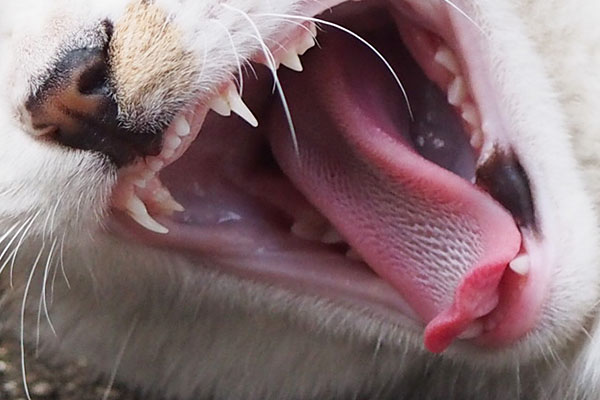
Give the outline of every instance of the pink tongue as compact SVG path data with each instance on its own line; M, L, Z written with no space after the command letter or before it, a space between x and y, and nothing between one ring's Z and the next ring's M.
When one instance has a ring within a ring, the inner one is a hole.
M386 70L381 68L374 57L336 39L327 39L323 45L327 50L313 52L304 57L305 73L282 72L282 80L290 105L299 143L299 155L294 151L287 122L279 110L273 113L270 124L271 140L275 155L282 169L315 206L329 219L376 273L393 285L427 325L424 344L432 351L441 352L459 335L471 327L474 321L492 311L499 302L498 286L508 264L520 250L521 237L511 215L487 194L462 178L424 159L408 146L401 131L407 128L408 121L398 91Z

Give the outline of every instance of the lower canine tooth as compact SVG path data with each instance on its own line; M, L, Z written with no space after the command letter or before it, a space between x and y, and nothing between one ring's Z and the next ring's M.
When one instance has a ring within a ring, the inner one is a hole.
M238 115L252 126L257 128L258 124L258 121L250 110L247 106L243 101L241 97L233 86L228 90L228 102L230 106L232 111Z
M151 231L156 233L165 234L170 231L165 227L160 224L150 216L148 212L144 203L136 196L132 194L127 201L126 210L129 215L133 219L139 224L145 228Z
M297 72L301 72L303 71L303 67L301 63L300 59L296 50L289 50L280 60L282 65L286 66L288 68Z
M509 265L511 269L515 272L520 275L525 276L529 273L530 267L530 259L528 255L522 254L517 257L512 261L511 261Z

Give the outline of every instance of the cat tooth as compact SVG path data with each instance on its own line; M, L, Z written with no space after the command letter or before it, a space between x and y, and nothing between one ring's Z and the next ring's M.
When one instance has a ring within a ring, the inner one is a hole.
M444 67L454 75L460 75L460 69L458 61L452 50L445 46L440 46L435 55L434 58L436 62Z
M310 49L316 46L316 42L314 38L308 35L304 37L304 39L298 45L297 49L296 50L298 55L303 55Z
M175 200L170 192L167 188L163 186L156 191L154 197L159 203L161 207L166 213L171 214L174 212L181 212L185 211L185 207Z
M479 117L478 113L474 105L470 103L464 103L461 108L462 108L462 118L470 125L477 128L481 126L481 121Z
M478 321L471 323L461 334L459 334L457 338L463 340L473 339L479 337L483 332L484 328L482 323Z
M346 252L345 256L349 259L355 261L356 261L365 262L357 251L351 248Z
M145 228L151 231L156 233L165 234L169 232L167 228L163 226L155 220L150 216L145 205L140 198L135 195L131 195L127 201L126 208L127 214L139 224Z
M243 101L241 97L236 90L232 87L228 92L228 100L231 110L247 122L253 127L258 127L258 121L251 111Z
M483 145L484 141L484 137L483 132L481 129L475 129L471 134L470 145L475 149L480 149Z
M280 60L281 64L294 71L299 72L303 72L303 67L301 63L300 59L296 50L290 50L282 56Z
M448 88L448 101L451 105L455 106L459 106L464 102L466 98L467 92L465 81L462 77L457 76L450 84Z
M230 117L232 109L227 98L222 96L216 96L209 102L209 107L218 114L225 117Z
M157 158L150 158L152 159L147 159L146 163L149 169L156 173L160 171L164 166L164 162L161 160Z
M323 235L323 231L322 227L310 220L299 220L294 223L291 227L291 233L300 238L306 240L319 241Z
M344 240L340 234L332 227L331 228L327 230L320 239L322 243L329 244L333 244L340 243L344 242Z
M189 123L188 122L185 117L184 117L180 115L175 118L174 124L175 128L175 133L180 137L184 137L188 136L191 132L191 128Z
M530 257L526 254L522 254L518 256L512 261L511 261L509 265L511 270L520 275L525 276L529 273L530 267Z

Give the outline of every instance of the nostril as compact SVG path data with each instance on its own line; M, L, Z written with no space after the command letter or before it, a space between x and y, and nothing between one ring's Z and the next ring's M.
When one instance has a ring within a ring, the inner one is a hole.
M75 49L68 52L58 61L43 84L24 104L29 117L24 119L31 123L31 129L35 135L51 139L67 147L103 153L119 166L129 163L137 157L152 154L156 154L160 151L161 135L151 135L126 129L119 123L119 108L115 100L111 86L109 57L105 47Z
M77 85L78 91L83 95L92 95L109 96L110 94L108 75L108 69L105 62L97 62L97 63L90 65L89 68L83 71L80 76Z

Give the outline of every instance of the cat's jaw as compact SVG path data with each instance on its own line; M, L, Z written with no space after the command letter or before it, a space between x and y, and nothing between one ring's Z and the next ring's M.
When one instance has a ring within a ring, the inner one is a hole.
M99 220L93 214L104 217L112 200L107 195L115 177L101 174L98 160L88 155L72 152L66 162L63 149L50 149L28 139L22 139L18 128L7 133L15 145L33 149L34 162L11 155L2 162L28 166L7 179L7 187L26 180L46 164L48 176L64 177L64 206L47 205L34 229L40 234L49 227L42 222L56 209L56 228L60 234L66 225L82 223L77 232L92 232L92 239L74 234L67 247L68 272L75 275L78 289L63 294L59 302L67 317L56 322L66 353L70 344L93 354L108 350L101 337L79 337L68 329L78 318L91 317L86 323L87 330L106 331L116 342L128 328L134 310L141 310L151 317L142 323L144 333L138 335L140 347L154 343L152 331L160 337L155 343L165 344L164 357L177 353L177 343L169 345L168 333L171 327L188 321L204 340L213 326L224 340L201 354L208 359L216 357L222 371L240 366L223 358L223 351L239 352L245 362L260 358L266 367L273 368L276 353L287 352L288 346L305 349L306 359L285 358L288 363L298 362L302 371L297 383L288 383L290 392L303 393L312 381L322 392L327 386L325 373L321 378L310 367L310 358L322 352L323 368L342 386L356 389L365 383L359 379L355 383L335 371L335 357L330 348L341 349L343 359L355 366L369 357L374 343L392 349L382 357L381 368L371 364L356 368L354 376L378 370L377 380L385 381L389 376L405 373L405 369L394 371L394 364L402 363L399 349L410 348L408 359L417 354L424 357L420 344L421 327L409 321L403 326L354 307L325 304L324 296L304 296L304 292L265 287L260 283L249 283L231 276L218 276L204 269L205 260L189 260L169 252L162 252L96 235ZM564 111L550 96L554 89L545 77L544 68L532 44L527 41L519 16L510 6L491 1L477 2L477 18L492 45L481 59L490 60L491 84L502 98L499 112L511 125L506 139L529 175L539 223L549 282L548 296L544 301L538 330L503 355L459 344L450 349L446 357L493 369L499 364L510 368L517 358L525 370L528 361L541 359L563 349L579 349L586 320L598 298L597 284L595 219L570 152ZM35 184L42 190L29 189L15 194L0 206L7 215L17 214L13 220L34 215L46 198L61 198L59 185L50 186L42 179ZM235 71L237 67L233 54L226 52L207 64L203 84L210 93L218 82L224 82L224 71ZM194 40L193 33L198 32L198 21L177 11L183 6L163 0L160 5L172 10L192 51L204 55L203 41ZM252 325L253 312L259 321L256 334L251 335L256 351L235 345L241 336L235 334ZM250 27L233 40L246 58L256 54L257 46L244 38L253 36ZM209 307L222 303L234 304L234 309L243 310L235 323ZM125 362L123 376L147 385L151 378L135 378L136 358L132 355ZM173 314L158 312L160 307L144 307L145 298L161 298L174 307ZM89 288L100 286L99 298L113 298L113 303L100 305L85 296ZM218 36L219 28L214 25L216 39L210 52L231 47L227 36ZM296 5L282 3L279 12L315 15L317 10L306 11ZM117 317L115 324L85 315L86 306L95 316L104 312ZM188 377L193 375L195 361L189 359L171 365L176 368L184 364ZM69 217L78 206L90 218L72 222ZM188 319L189 304L197 304L204 317ZM162 293L166 280L183 289L179 293ZM233 12L219 20L241 23L243 17ZM100 283L89 280L82 264L90 266ZM268 355L261 353L268 341L280 341ZM264 28L266 37L277 37L275 25ZM281 369L281 377L294 375L292 364ZM184 389L184 383L173 383L182 396L195 388ZM347 336L358 337L358 350L346 341ZM205 341L190 340L192 348L200 349ZM291 327L303 333L285 331L285 325L292 318ZM323 345L331 334L335 337L331 348ZM17 277L26 277L27 270L16 268ZM70 173L77 179L69 181L75 188L72 192L67 184ZM193 4L199 13L206 11L202 4ZM458 3L460 7L473 12L468 3ZM243 8L251 2L240 2L233 6ZM26 258L21 265L31 265L32 259ZM31 253L35 256L38 247L31 245ZM80 193L90 193L82 203ZM241 383L238 393L247 393ZM98 362L109 366L111 359ZM54 342L48 331L47 342ZM508 33L501 26L511 26ZM262 389L268 383L263 381L259 385ZM257 311L269 309L266 315ZM244 384L252 386L249 377ZM52 165L63 163L62 169ZM311 349L311 341L319 342ZM116 278L124 285L115 285Z

